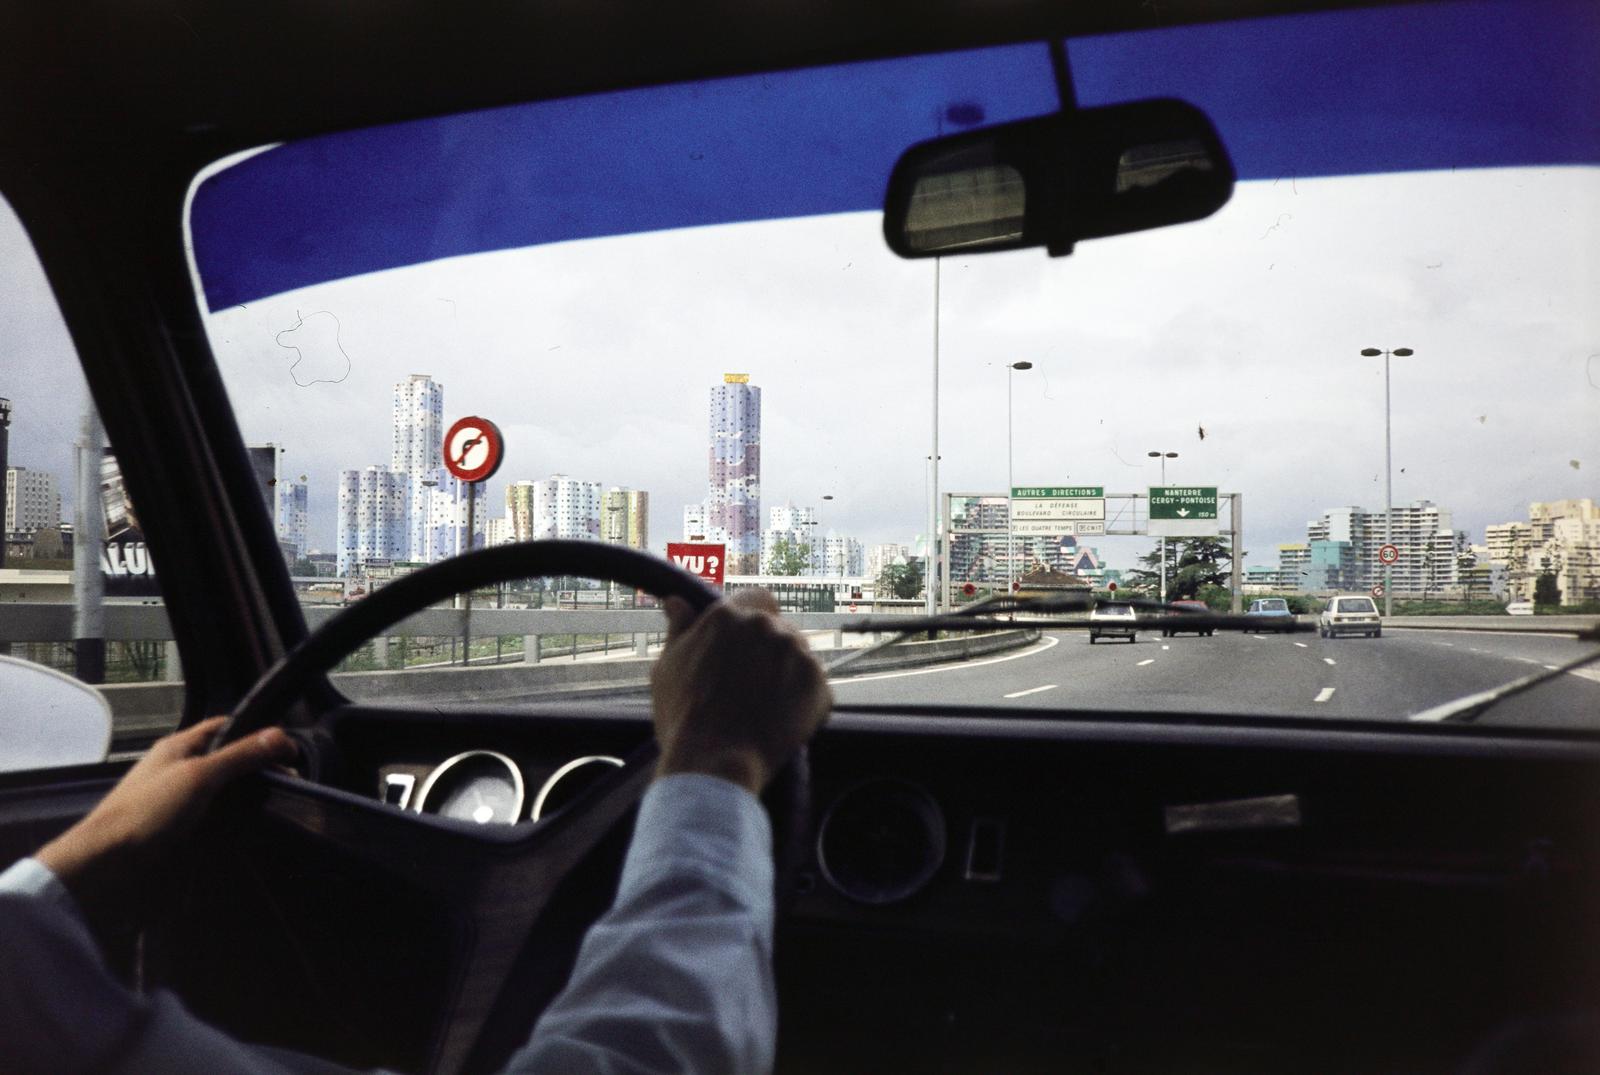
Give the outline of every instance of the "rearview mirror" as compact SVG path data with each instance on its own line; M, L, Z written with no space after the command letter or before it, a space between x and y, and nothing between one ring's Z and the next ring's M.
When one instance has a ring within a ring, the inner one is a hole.
M1029 119L920 143L907 150L894 167L886 197L884 227L888 246L900 256L911 258L1045 246L1053 256L1070 253L1076 241L1206 218L1230 199L1235 179L1234 169L1210 120L1196 107L1173 99L1154 99Z
M101 762L108 756L112 731L112 713L106 698L93 688L46 666L6 656L0 656L0 751L0 772L50 768Z

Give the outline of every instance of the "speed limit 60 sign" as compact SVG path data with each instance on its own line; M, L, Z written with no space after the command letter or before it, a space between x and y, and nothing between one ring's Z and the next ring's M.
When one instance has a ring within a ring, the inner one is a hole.
M1378 551L1378 558L1381 563L1387 565L1391 565L1397 562L1400 557L1399 549L1393 544L1383 544Z

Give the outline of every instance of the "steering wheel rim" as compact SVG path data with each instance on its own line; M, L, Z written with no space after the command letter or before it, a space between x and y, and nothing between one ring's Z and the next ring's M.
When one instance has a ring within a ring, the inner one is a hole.
M248 691L214 741L216 748L275 723L271 717L311 689L312 677L325 673L379 632L432 605L467 590L517 578L566 575L609 579L660 597L677 596L688 602L697 614L721 597L699 578L663 560L626 547L586 541L533 541L480 549L430 565L386 585L330 618L275 663Z
M698 614L720 599L720 594L697 577L661 559L625 547L586 541L535 541L477 550L424 568L384 586L326 621L271 667L246 694L214 740L213 749L272 724L290 703L305 697L327 671L377 633L457 593L511 579L535 576L581 576L613 580L659 597L680 596ZM794 892L794 880L803 859L809 815L809 762L804 748L776 775L762 797L771 819L774 842L774 885L780 905ZM618 784L588 804L597 815L611 808L611 801L628 798L628 810L642 793L647 779ZM653 736L628 758L629 772L654 765L660 750ZM448 1051L459 1061L465 1058L469 1043L459 1042ZM439 1070L459 1070L455 1063L447 1061Z

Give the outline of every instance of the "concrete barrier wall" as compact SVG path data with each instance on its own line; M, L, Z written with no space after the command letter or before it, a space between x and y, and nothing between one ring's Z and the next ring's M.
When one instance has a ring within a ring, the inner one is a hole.
M1564 633L1595 628L1600 622L1600 617L1584 615L1545 615L1523 616L1462 615L1458 616L1394 616L1382 620L1386 629L1423 629L1465 631L1494 631Z

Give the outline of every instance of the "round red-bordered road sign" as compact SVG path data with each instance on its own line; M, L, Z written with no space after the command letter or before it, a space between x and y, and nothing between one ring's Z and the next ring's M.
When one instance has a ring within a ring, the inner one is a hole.
M490 420L475 415L459 419L451 426L443 439L442 450L445 468L458 479L469 482L481 482L492 476L498 469L503 459L504 443L498 427Z
M1397 562L1400 557L1399 549L1394 544L1384 544L1378 551L1378 558L1381 564L1391 565Z

